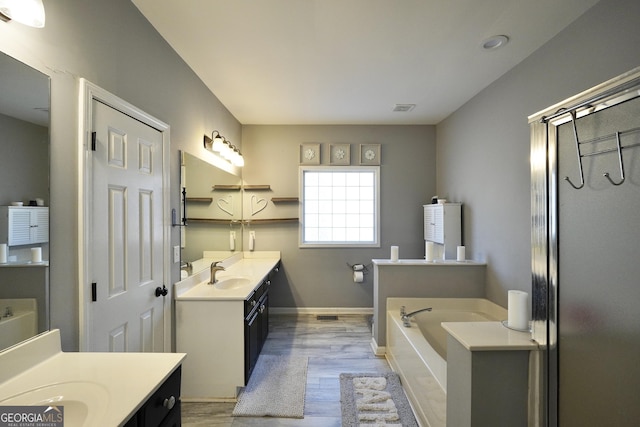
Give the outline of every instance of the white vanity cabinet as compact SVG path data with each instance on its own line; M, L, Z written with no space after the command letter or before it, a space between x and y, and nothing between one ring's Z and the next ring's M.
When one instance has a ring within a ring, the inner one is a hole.
M247 384L257 361L269 331L269 292L272 278L278 271L280 264L280 253L254 252L235 255L239 260L228 260L221 263L226 269L217 273L218 282L214 285L208 284L210 273L209 268L174 285L176 329L176 350L189 354L183 366L182 401L234 400L240 389ZM220 285L230 277L248 278L246 285L226 287Z
M0 209L0 243L7 243L8 246L28 245L48 242L49 238L49 208L30 206L25 207L13 206L2 206Z
M462 227L461 220L462 210L462 203L446 203L444 204L434 204L424 205L424 239L438 244L444 245L444 251L445 259L456 259L457 246L462 245Z

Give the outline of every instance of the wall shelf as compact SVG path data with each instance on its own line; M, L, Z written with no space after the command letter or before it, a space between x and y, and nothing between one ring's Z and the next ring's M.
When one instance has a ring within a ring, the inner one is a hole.
M215 191L237 191L241 190L241 185L225 185L217 184L212 186L212 190Z
M192 223L215 224L238 224L242 222L243 221L237 220L222 219L206 218L187 218L187 223Z
M299 222L299 218L295 217L297 218L281 218L261 219L247 220L243 220L243 223L248 225L257 224L279 223L292 222Z
M191 223L214 224L242 224L251 225L260 224L277 223L294 222L298 222L299 218L274 218L264 219L242 220L215 219L213 218L187 218L187 223Z
M297 197L274 197L270 200L274 203L297 203L299 202L299 198Z
M203 197L187 197L186 200L188 202L207 203L211 203L213 200L213 198Z
M266 184L264 185L245 185L244 188L245 190L250 191L270 191L271 189L270 185Z

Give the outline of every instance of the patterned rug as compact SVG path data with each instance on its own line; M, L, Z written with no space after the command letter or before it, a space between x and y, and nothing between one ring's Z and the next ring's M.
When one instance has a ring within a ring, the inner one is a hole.
M363 426L372 427L376 426L399 427L418 427L418 426L397 374L392 373L384 374L340 374L342 422L342 427L354 427Z
M260 355L253 372L247 385L241 393L233 412L233 416L264 417L303 418L306 386L308 357L297 357L266 355Z

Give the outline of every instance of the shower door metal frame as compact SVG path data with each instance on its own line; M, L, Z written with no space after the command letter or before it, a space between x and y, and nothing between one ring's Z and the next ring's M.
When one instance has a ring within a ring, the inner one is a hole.
M538 396L536 400L539 406L532 408L531 418L534 425L554 427L558 426L558 278L558 185L557 138L559 126L570 121L599 111L640 96L640 66L624 74L530 116L529 118L531 141L531 198L532 220L531 224L532 264L532 335L543 350L535 368L534 391Z

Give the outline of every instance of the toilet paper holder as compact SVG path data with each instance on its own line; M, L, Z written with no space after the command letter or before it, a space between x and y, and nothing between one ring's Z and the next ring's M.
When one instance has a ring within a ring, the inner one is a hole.
M352 264L347 263L347 264L352 271L361 271L366 274L366 273L368 270L368 266L364 264L360 263Z
M347 263L347 264L352 271L353 277L353 281L356 283L360 283L364 282L365 278L365 274L366 275L368 271L368 267L364 264L360 263L352 264Z

